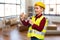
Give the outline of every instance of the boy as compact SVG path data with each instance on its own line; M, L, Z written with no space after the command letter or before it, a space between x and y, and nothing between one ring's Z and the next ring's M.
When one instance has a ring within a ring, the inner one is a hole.
M31 40L44 40L44 35L46 31L46 29L48 22L46 18L42 15L42 13L45 9L45 4L41 2L37 2L34 4L34 8L36 15L37 16L32 16L32 18L31 19L26 21L27 20L23 20L25 19L25 15L23 14L21 14L21 18L20 18L23 24L23 25L27 26L30 25L28 32L27 36L28 35L29 38L30 36Z

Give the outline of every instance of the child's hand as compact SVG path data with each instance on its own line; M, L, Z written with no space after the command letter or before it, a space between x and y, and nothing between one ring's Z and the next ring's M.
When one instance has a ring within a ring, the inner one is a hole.
M20 14L20 19L23 20L25 19L25 14L23 13Z
M29 22L32 26L34 23L30 18Z

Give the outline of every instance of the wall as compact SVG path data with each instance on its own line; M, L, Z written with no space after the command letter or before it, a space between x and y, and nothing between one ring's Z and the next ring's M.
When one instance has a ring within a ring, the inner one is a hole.
M26 10L26 14L28 11L28 6L31 6L32 5L31 0L25 0L26 5L25 6Z

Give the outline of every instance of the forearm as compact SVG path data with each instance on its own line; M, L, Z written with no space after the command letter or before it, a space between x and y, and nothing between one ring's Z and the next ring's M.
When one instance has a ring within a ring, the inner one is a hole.
M28 26L29 25L29 21L27 20L28 21L24 20L22 21L21 19L21 21L24 26Z
M42 31L44 27L46 21L45 18L41 21L41 22L39 26L35 24L32 25L32 28L38 30L38 31Z

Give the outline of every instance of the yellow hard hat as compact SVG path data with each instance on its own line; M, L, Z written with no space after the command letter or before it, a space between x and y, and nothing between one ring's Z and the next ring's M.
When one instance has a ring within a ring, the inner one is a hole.
M45 4L42 2L37 2L33 5L35 6L39 6L45 9Z

